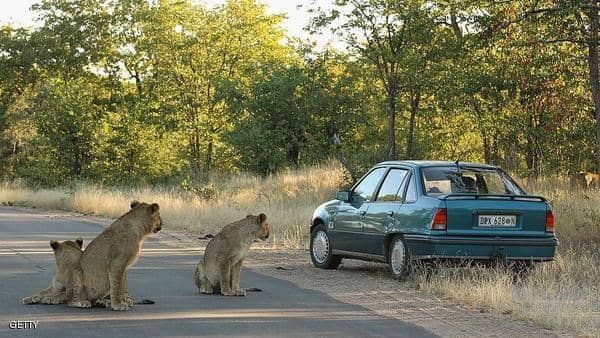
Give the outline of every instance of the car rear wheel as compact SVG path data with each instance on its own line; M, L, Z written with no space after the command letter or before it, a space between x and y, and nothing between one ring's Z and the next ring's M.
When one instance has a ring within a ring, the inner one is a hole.
M314 228L311 234L310 248L311 260L316 267L326 269L336 269L339 265L341 261L341 257L333 255L330 239L325 228L322 224Z
M409 262L408 251L404 241L403 241L402 237L396 236L398 237L394 237L390 243L388 253L388 264L389 270L393 278L397 280L401 280L405 278L408 274L409 270Z

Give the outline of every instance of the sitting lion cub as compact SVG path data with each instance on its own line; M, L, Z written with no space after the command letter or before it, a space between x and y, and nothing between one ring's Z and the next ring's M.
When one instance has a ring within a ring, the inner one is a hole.
M145 238L150 234L160 232L162 225L158 203L150 204L133 201L131 205L131 209L108 227L87 246L81 258L81 268L83 272L83 278L87 293L88 299L96 305L111 306L113 310L128 310L134 303L128 293L127 284L127 270L139 257Z
M50 286L37 292L31 296L27 297L22 300L23 304L34 304L38 303L45 304L59 304L68 303L68 306L87 308L91 307L91 303L86 298L83 282L82 272L80 266L80 260L82 253L82 249L83 240L79 238L74 241L61 241L51 240L50 245L54 252L57 268Z
M270 236L265 214L261 214L258 216L249 215L243 219L225 226L220 233L210 240L206 248L204 256L197 266L195 274L195 283L201 293L211 294L220 291L221 295L232 296L245 296L245 291L240 288L240 273L242 264L251 244L258 239L265 240Z

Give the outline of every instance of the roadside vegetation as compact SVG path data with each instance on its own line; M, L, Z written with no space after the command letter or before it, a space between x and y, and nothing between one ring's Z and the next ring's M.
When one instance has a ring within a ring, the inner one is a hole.
M0 187L0 203L5 204L73 211L81 213L117 218L127 211L132 200L158 203L166 229L186 230L199 234L216 233L225 225L249 214L266 213L272 234L268 242L278 248L299 248L305 246L307 239L307 226L315 206L332 197L344 179L339 167L331 165L304 168L296 171L285 171L264 177L247 174L241 174L224 177L215 177L211 183L201 187L182 189L178 187L132 188L106 188L98 185L76 184L70 189L30 189L21 184L5 184Z
M527 274L517 278L511 269L471 266L438 266L433 273L426 274L419 269L406 284L424 291L451 298L480 310L496 312L531 321L540 327L563 330L586 336L598 336L600 332L600 211L600 191L586 192L572 190L566 180L546 178L533 182L522 182L527 192L546 196L553 206L560 243L558 256L554 262L539 265ZM134 199L159 203L166 229L186 230L195 235L218 232L223 225L252 213L263 212L267 214L272 234L268 244L274 248L285 249L308 248L307 225L313 210L318 204L333 197L337 189L346 182L340 166L333 165L302 168L296 171L286 171L264 177L246 174L214 178L211 184L198 188L184 190L180 188L106 188L96 185L78 184L69 189L30 189L20 184L3 184L0 188L0 204L67 210L88 214L116 217L127 211L130 201Z
M585 192L570 186L567 179L553 178L545 178L537 181L521 182L527 193L542 195L550 200L555 217L557 236L560 242L556 259L552 262L540 264L528 273L517 275L509 268L501 267L493 268L469 265L461 266L440 266L430 275L423 273L417 274L412 280L420 289L457 300L475 308L497 312L533 322L541 327L562 330L585 336L600 337L600 207L600 191L591 191Z

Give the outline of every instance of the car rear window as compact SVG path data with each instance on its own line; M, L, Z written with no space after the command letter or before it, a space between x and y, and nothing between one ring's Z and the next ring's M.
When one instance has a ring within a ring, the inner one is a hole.
M523 195L524 193L512 179L505 173L499 169L495 169L455 166L457 167L428 167L422 169L423 180L425 193L430 196L437 196L455 193L506 195L504 194L517 195Z

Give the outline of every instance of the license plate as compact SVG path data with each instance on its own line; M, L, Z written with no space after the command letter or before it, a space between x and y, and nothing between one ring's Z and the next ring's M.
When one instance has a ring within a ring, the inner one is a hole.
M508 227L512 227L516 226L516 215L479 215L479 226L498 226L500 227L504 226Z

